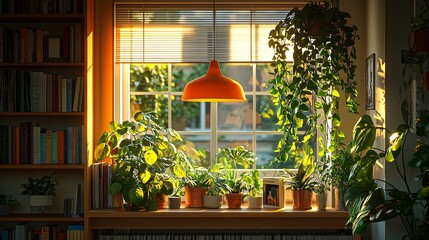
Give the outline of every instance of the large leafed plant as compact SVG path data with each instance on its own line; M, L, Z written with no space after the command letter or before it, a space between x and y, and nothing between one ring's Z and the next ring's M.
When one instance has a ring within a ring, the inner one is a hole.
M344 133L340 130L341 118L339 111L340 100L345 100L349 112L358 113L356 81L354 80L356 67L353 61L356 57L355 42L358 38L356 31L358 27L348 24L349 14L331 6L328 2L317 3L310 2L301 9L297 8L292 9L286 16L269 34L269 46L274 49L273 66L273 77L270 81L271 86L270 93L275 104L279 106L277 113L279 131L283 131L283 136L278 144L276 162L284 162L290 159L294 160L298 163L302 161L302 156L314 154L312 149L319 143L319 155L322 160L316 168L322 177L321 182L329 183L329 178L330 157L336 154L336 148L345 138ZM293 58L287 58L289 51L293 51ZM317 130L321 131L321 136L317 138Z
M429 231L429 111L421 111L414 130L407 103L403 102L402 109L403 121L391 135L390 142L387 146L385 151L374 147L376 136L376 131L384 131L384 128L375 126L370 116L366 115L362 116L354 127L354 132L352 154L356 154L358 157L350 177L356 183L351 186L345 195L346 204L348 208L350 216L348 224L353 227L353 232L359 234L364 233L371 223L383 221L394 218L399 218L408 233L403 239L427 239ZM381 158L388 164L394 164L399 179L398 183L388 182L376 178L373 174L373 168ZM415 173L415 177L410 176L409 173ZM408 149L415 146L413 150Z
M124 207L128 210L138 210L143 208L147 211L157 210L156 195L160 193L167 195L172 194L176 188L173 176L180 177L185 177L186 173L180 163L185 156L179 151L176 148L172 142L182 140L175 130L160 127L156 122L157 118L152 114L137 112L134 117L133 121L126 120L122 123L118 123L113 121L110 124L110 132L107 131L103 133L95 150L95 160L100 161L106 158L112 159L116 165L116 171L109 189L109 193L114 195L121 193L125 202Z

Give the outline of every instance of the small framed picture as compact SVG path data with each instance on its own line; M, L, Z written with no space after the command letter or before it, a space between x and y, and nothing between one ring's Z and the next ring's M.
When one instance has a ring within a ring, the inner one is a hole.
M263 180L263 206L267 208L284 208L285 206L285 192L284 179L280 177L264 177Z
M366 110L375 110L375 52L368 57L366 59L366 68L365 80L366 98L365 100Z

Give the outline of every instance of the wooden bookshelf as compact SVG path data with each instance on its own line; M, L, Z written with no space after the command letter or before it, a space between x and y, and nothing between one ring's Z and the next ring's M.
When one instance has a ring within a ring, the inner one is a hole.
M3 222L19 222L17 223L26 222L33 222L52 223L58 222L71 223L80 223L84 222L84 218L82 217L75 217L77 218L69 217L65 217L61 214L60 213L56 214L12 214L6 217L0 217L0 223Z

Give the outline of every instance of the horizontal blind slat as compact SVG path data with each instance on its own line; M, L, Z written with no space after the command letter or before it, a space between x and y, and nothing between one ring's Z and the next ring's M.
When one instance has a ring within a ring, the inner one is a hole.
M161 10L146 9L144 4L117 4L115 12L116 63L169 62L208 62L213 59L223 62L252 62L271 61L272 55L272 50L268 48L268 36L269 30L274 28L277 23L284 18L287 12L281 11L221 10L217 10L215 20L216 40L213 39L213 10ZM250 25L252 19L252 30Z

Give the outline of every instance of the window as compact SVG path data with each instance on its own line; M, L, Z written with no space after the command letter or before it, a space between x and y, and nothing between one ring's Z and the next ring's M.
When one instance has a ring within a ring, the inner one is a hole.
M216 149L231 146L242 145L256 153L257 160L253 168L266 169L278 167L293 167L293 162L288 166L269 166L274 156L280 134L276 129L276 109L270 98L268 81L273 50L268 47L268 33L286 14L286 10L254 10L250 5L244 5L238 10L231 6L217 8L214 27L212 6L186 6L130 4L116 4L115 13L115 84L116 120L121 121L131 118L136 110L151 111L158 113L160 125L178 130L188 145L201 150L200 154L194 154L193 162L206 168L211 165L210 159L216 159ZM223 74L236 80L242 85L247 99L241 103L202 103L182 102L181 97L185 84L191 80L204 74L207 70L208 64L213 59L219 60Z

